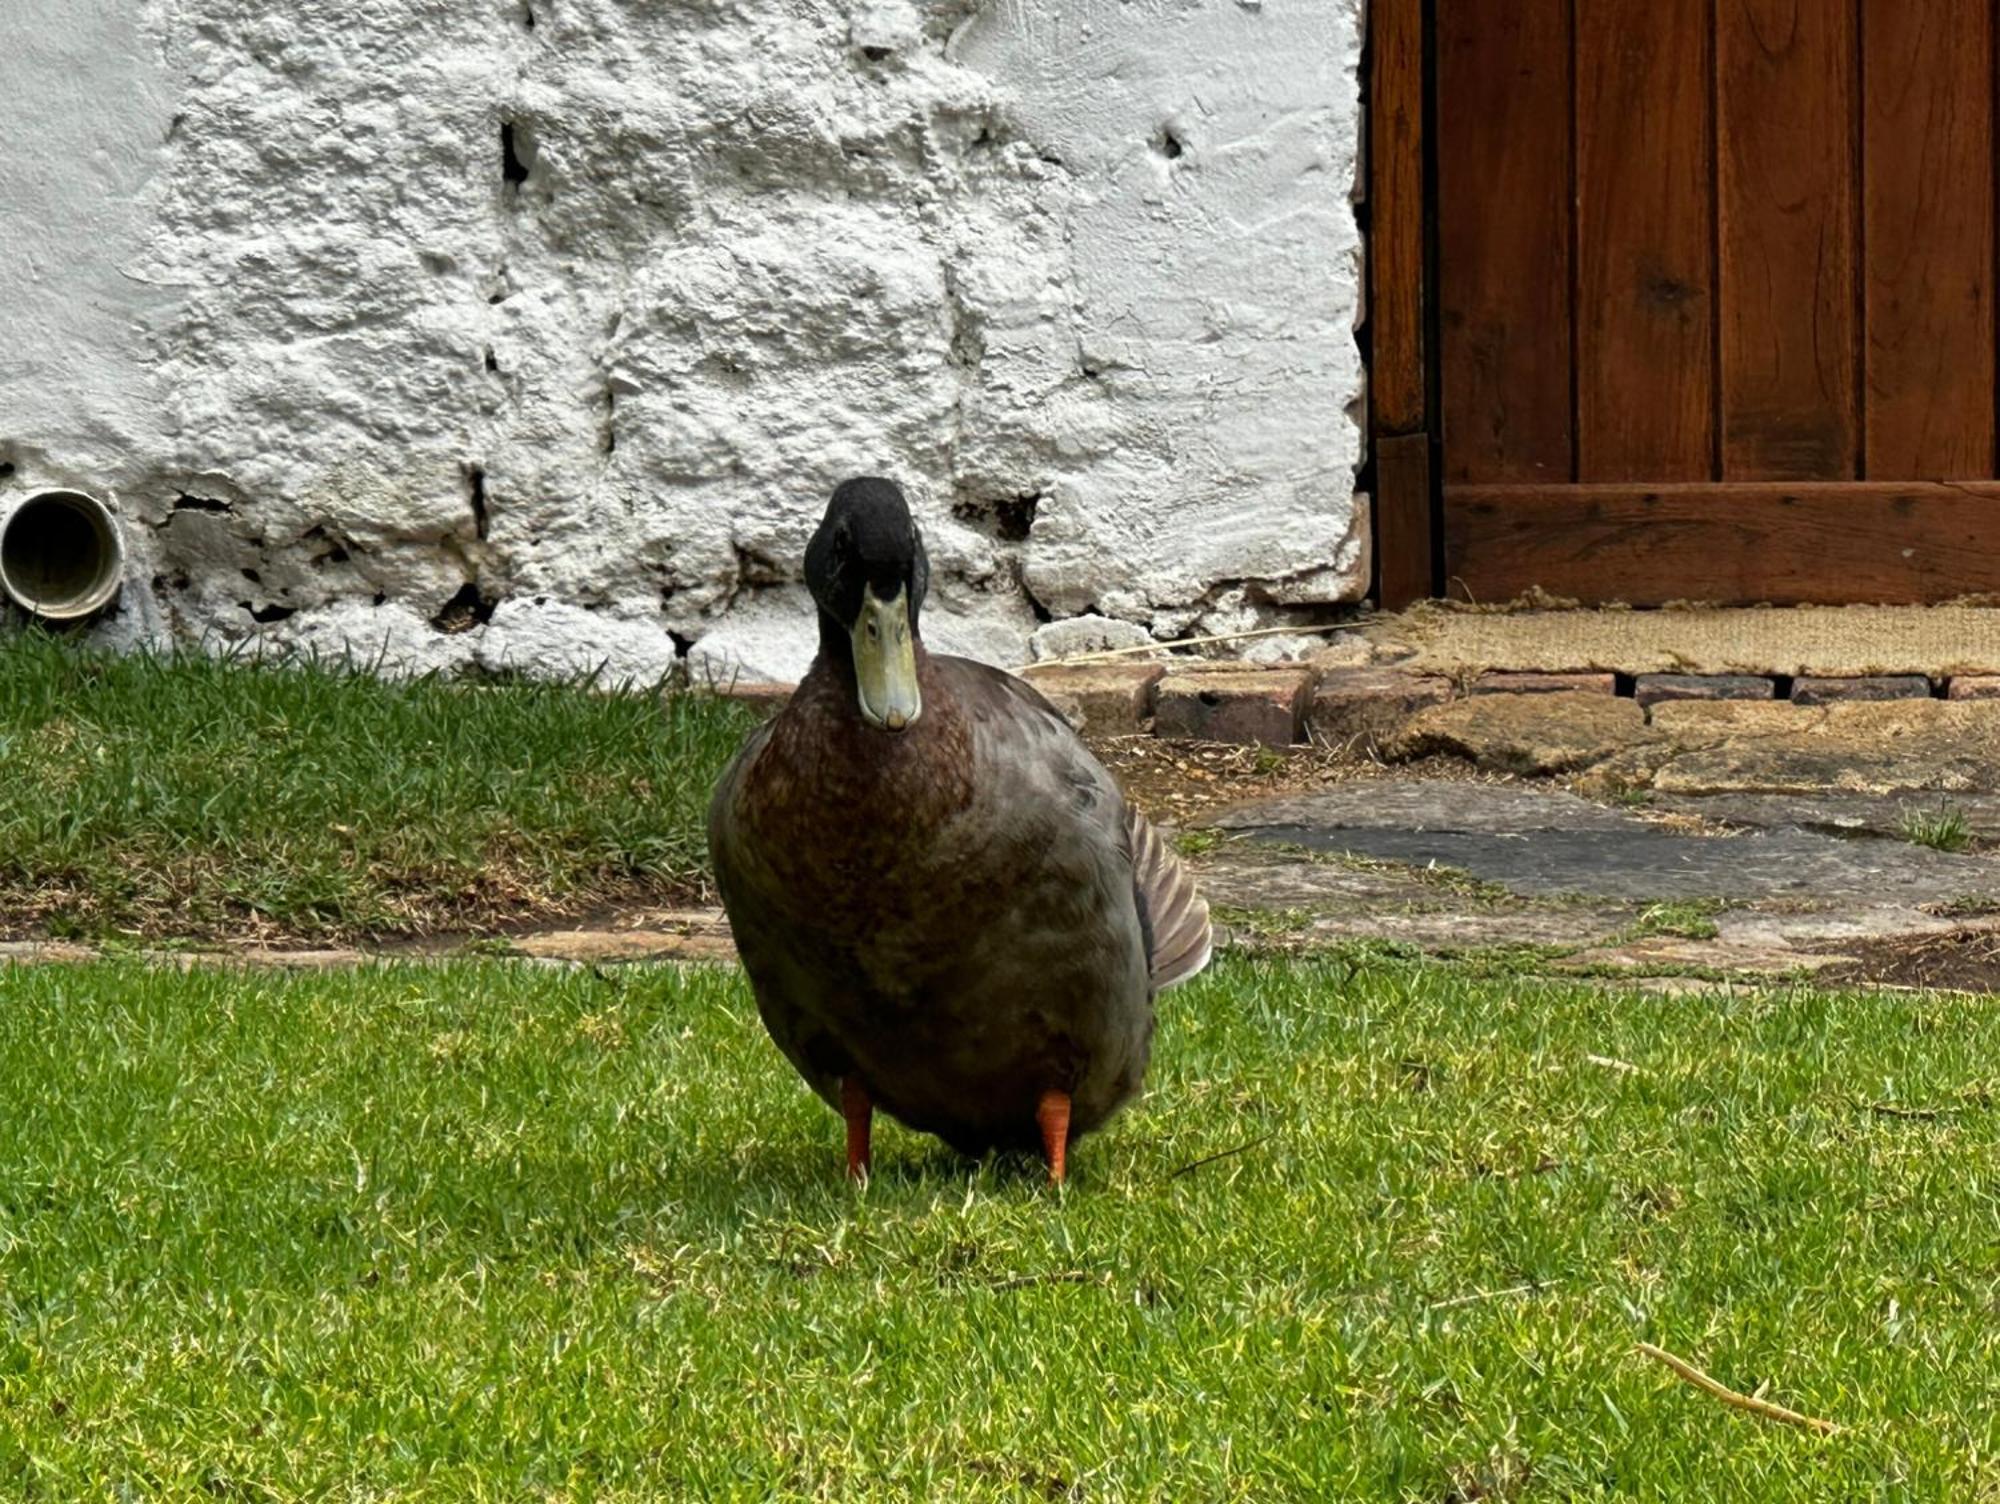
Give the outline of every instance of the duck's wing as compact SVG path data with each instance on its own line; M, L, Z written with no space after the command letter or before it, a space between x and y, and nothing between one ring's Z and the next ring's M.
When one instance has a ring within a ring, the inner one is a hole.
M1040 764L1057 767L1069 786L1104 790L1105 813L1112 823L1109 834L1123 846L1130 860L1137 918L1145 938L1152 991L1157 992L1194 976L1206 966L1213 951L1209 911L1183 861L1148 819L1126 800L1116 783L1060 711L1026 681L1000 670L967 659L948 660L960 676L964 698L1002 716L1019 736L1021 754Z
M1212 955L1212 936L1209 910L1179 854L1163 839L1155 826L1128 803L1126 817L1133 858L1135 890L1148 936L1152 987L1157 993L1194 976L1206 967Z

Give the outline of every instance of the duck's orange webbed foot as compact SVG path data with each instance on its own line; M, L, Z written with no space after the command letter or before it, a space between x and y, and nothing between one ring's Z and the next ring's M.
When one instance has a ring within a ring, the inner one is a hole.
M868 1176L871 1165L872 1100L857 1076L850 1074L841 1079L841 1107L846 1126L847 1177L851 1180L863 1180Z
M1038 1103L1036 1117L1040 1130L1051 1183L1058 1184L1064 1182L1066 1171L1066 1153L1072 1102L1068 1093L1052 1089L1043 1093Z

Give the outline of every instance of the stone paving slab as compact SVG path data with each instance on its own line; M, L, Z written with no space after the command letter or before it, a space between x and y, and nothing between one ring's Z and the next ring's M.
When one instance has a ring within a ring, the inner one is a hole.
M1373 940L1413 945L1425 951L1446 954L1524 946L1564 950L1608 945L1629 930L1638 917L1637 908L1569 905L1551 907L1458 905L1421 911L1356 911L1315 916L1302 935L1312 943Z
M1790 826L1731 837L1685 834L1624 811L1597 806L1561 791L1520 787L1504 791L1475 783L1365 784L1229 811L1218 821L1257 840L1420 866L1443 865L1525 896L1581 895L1630 901L1709 899L1804 902L1873 902L1892 892L1907 906L1964 899L2000 899L2000 860L1948 854L1902 842L1848 840Z
M2000 922L1990 918L1952 917L1905 905L1873 904L1849 908L1799 912L1752 910L1725 911L1714 916L1718 943L1728 946L1753 947L1786 947L1819 946L1993 929Z
M1470 699L1425 712L1409 722L1406 741L1425 728L1426 718L1451 712L1451 743L1425 749L1451 751L1477 765L1504 769L1524 761L1518 747L1549 746L1567 755L1528 758L1538 770L1578 772L1581 787L1597 792L1644 790L1681 795L1826 792L1842 795L1932 791L1948 793L2000 792L2000 701L1947 701L1933 698L1803 705L1787 701L1669 701L1654 705L1644 727L1610 724L1600 712L1565 703L1567 696L1545 696L1541 718L1486 710L1508 702L1494 698Z
M1244 839L1206 853L1196 861L1201 892L1212 907L1279 912L1321 905L1368 912L1436 905L1440 897L1438 886L1407 869L1393 866L1322 862L1265 841Z
M1970 702L1916 699L1842 702L1819 706L1738 702L1708 703L1680 702L1654 707L1652 725L1664 740L1629 752L1623 766L1639 776L1635 782L1665 793L1708 794L1756 792L1874 794L1910 791L2000 792L2000 701ZM1622 765L1612 760L1603 771L1612 776Z
M629 916L617 926L582 926L514 935L506 941L510 953L533 958L590 963L672 960L689 961L733 961L736 953L727 923L719 908L646 912Z
M385 958L383 954L352 947L281 948L262 945L140 949L135 953L156 966L184 970L213 964L275 970L335 970ZM72 942L0 941L0 965L78 963L98 959L106 953L93 946ZM424 958L424 952L396 952L388 958ZM121 950L120 954L131 955L133 951Z
M1877 843L1862 845L1802 831L1783 830L1728 839L1683 835L1636 823L1626 831L1544 829L1513 834L1447 831L1329 830L1305 826L1280 826L1258 832L1260 837L1317 850L1350 853L1407 864L1449 866L1518 894L1551 897L1575 895L1642 901L1705 899L1814 901L1863 899L1894 890L1919 903L1971 898L2000 900L2000 864Z
M711 937L694 937L666 931L628 930L563 930L518 936L509 946L510 953L534 959L595 963L658 961L732 961L736 950L727 932Z
M1730 825L1767 829L1790 826L1834 835L1901 839L1906 819L1946 811L1958 813L1973 841L2000 843L2000 795L1911 790L1893 794L1779 793L1753 791L1699 795L1653 793L1645 807L1649 810L1690 815Z
M1900 812L1898 799L1823 793L1809 801L1681 798L1613 808L1548 785L1390 778L1257 801L1225 811L1208 821L1227 841L1200 864L1204 881L1228 907L1276 911L1246 923L1233 944L1295 946L1354 940L1402 941L1441 954L1539 946L1538 971L1626 981L1663 974L1753 983L1825 971L1851 983L1912 946L1949 943L1999 929L2000 907L2000 857L1937 852L1879 829ZM1978 820L2000 822L2000 796L1978 805ZM1228 852L1231 877L1210 866Z
M1529 827L1622 831L1634 821L1632 815L1555 788L1515 783L1486 783L1395 778L1339 785L1311 793L1275 797L1221 812L1204 824L1221 830L1252 831L1283 825L1309 825L1327 828L1405 830L1437 829L1510 833Z
M29 964L52 963L73 963L95 959L98 953L93 947L65 941L24 940L20 941L0 941L0 964L13 963Z
M1701 939L1659 934L1609 946L1588 948L1549 961L1551 972L1698 972L1746 977L1774 976L1811 972L1847 963L1851 959L1843 955L1808 952L1781 945L1734 945Z

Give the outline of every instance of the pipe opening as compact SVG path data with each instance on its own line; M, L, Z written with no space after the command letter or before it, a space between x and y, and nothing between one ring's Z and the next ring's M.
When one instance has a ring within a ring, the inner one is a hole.
M109 604L119 591L124 567L123 542L110 509L94 497L77 491L51 490L28 495L9 514L0 529L0 589L25 611L48 620L71 620L87 616Z

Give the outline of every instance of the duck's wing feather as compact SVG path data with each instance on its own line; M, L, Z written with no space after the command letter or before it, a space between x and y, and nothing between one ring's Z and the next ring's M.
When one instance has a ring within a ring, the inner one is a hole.
M1156 993L1197 975L1208 964L1213 950L1209 908L1197 890L1190 871L1154 825L1128 803L1126 817L1133 858L1134 884L1149 935L1151 983Z
M1147 943L1151 986L1157 992L1194 976L1206 966L1213 952L1209 911L1184 863L1152 823L1130 803L1061 713L1029 683L1001 670L963 659L950 661L963 678L968 693L1004 706L1016 727L1033 727L1032 755L1074 765L1073 780L1090 779L1108 788L1117 801L1120 840L1126 845L1131 860L1134 900Z

